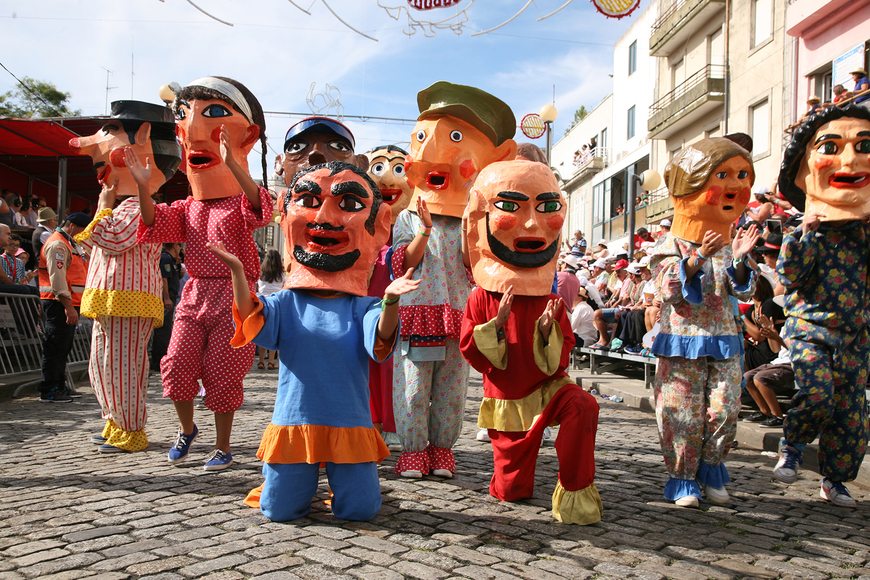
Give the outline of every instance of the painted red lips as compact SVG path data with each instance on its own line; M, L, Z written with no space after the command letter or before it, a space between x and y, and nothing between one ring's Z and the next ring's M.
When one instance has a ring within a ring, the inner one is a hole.
M864 187L870 185L870 173L864 172L855 173L843 172L838 172L828 178L828 182L830 186L842 189L859 189Z
M426 184L429 189L438 190L446 189L449 185L449 180L450 176L448 172L432 171L427 174Z
M396 203L401 196L404 190L398 189L382 189L380 190L384 202L391 206Z
M190 168L200 170L206 169L221 164L221 159L216 154L210 151L190 151L187 156L187 163Z
M544 238L536 237L519 237L514 240L514 250L523 253L531 253L538 252L546 246L546 241Z
M321 253L335 253L340 251L349 245L349 235L343 231L336 231L315 229L305 231L305 238L310 252Z

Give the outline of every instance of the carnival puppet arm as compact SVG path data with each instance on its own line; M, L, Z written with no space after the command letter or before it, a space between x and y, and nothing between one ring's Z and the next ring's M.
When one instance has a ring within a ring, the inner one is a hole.
M428 240L432 227L432 218L425 202L421 196L417 196L417 214L422 223L422 229L417 232L415 236L407 247L404 255L403 268L406 271L417 267L422 260L428 244Z
M240 166L233 156L229 132L226 125L222 125L220 136L220 151L222 159L238 182L250 204L253 210L257 210L261 208L260 189L245 169ZM250 125L249 130L253 127L257 129L257 125Z
M792 290L804 285L816 267L818 248L816 241L817 236L816 232L825 216L818 213L811 213L806 215L801 226L783 240L781 251L778 259L777 268L780 278L787 290Z

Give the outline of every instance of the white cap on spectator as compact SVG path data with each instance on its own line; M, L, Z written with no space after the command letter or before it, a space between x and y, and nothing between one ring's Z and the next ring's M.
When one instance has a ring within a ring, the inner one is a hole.
M642 268L649 268L650 266L651 261L651 257L649 256L644 256L638 263L639 267Z
M667 219L662 220L659 225L662 227L671 227L672 223L671 220L666 218Z
M601 269L605 269L607 264L606 260L601 258L599 258L594 262L593 267L596 267Z
M626 268L626 269L629 274L636 275L640 273L639 270L639 264L635 262L631 262Z

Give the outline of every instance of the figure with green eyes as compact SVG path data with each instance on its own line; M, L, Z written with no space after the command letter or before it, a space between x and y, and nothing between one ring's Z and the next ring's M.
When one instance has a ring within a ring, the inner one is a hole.
M776 270L786 288L785 303L786 322L781 334L787 344L798 390L784 420L784 432L774 476L785 484L796 481L805 445L819 437L818 462L822 479L820 496L838 507L857 507L844 483L855 480L866 451L868 432L866 389L870 356L870 291L868 287L870 244L870 110L846 104L844 108L830 107L810 116L795 133L785 153L778 181L780 190L789 202L806 213L802 226L784 238Z
M661 290L660 331L650 349L658 358L654 393L661 448L669 477L663 496L680 507L698 507L703 491L709 501L721 504L730 501L725 485L731 480L724 461L735 441L742 374L741 356L744 352L742 332L733 313L732 299L749 300L754 292L755 278L746 261L759 236L756 227L740 231L731 239L732 224L746 208L755 176L750 152L726 137L701 140L682 149L665 168L664 179L674 204L675 215L671 232L661 238L651 250L651 268Z

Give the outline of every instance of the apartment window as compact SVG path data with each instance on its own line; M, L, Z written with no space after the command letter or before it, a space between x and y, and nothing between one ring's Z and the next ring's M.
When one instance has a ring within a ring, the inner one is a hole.
M685 80L685 60L681 58L681 59L671 66L671 85L672 89L675 89L682 84Z
M628 75L632 75L636 71L637 63L637 41L635 40L629 47Z
M705 138L716 138L722 136L721 128L721 124L718 124L713 127L705 131Z
M750 124L752 128L753 150L754 157L759 157L770 152L770 108L769 101L766 99L750 108Z
M714 65L724 65L724 39L722 26L720 27L707 37L707 63Z
M628 109L627 116L627 139L632 139L635 135L635 106Z
M752 18L751 48L759 46L772 36L773 7L772 0L752 0L752 7L751 20Z

